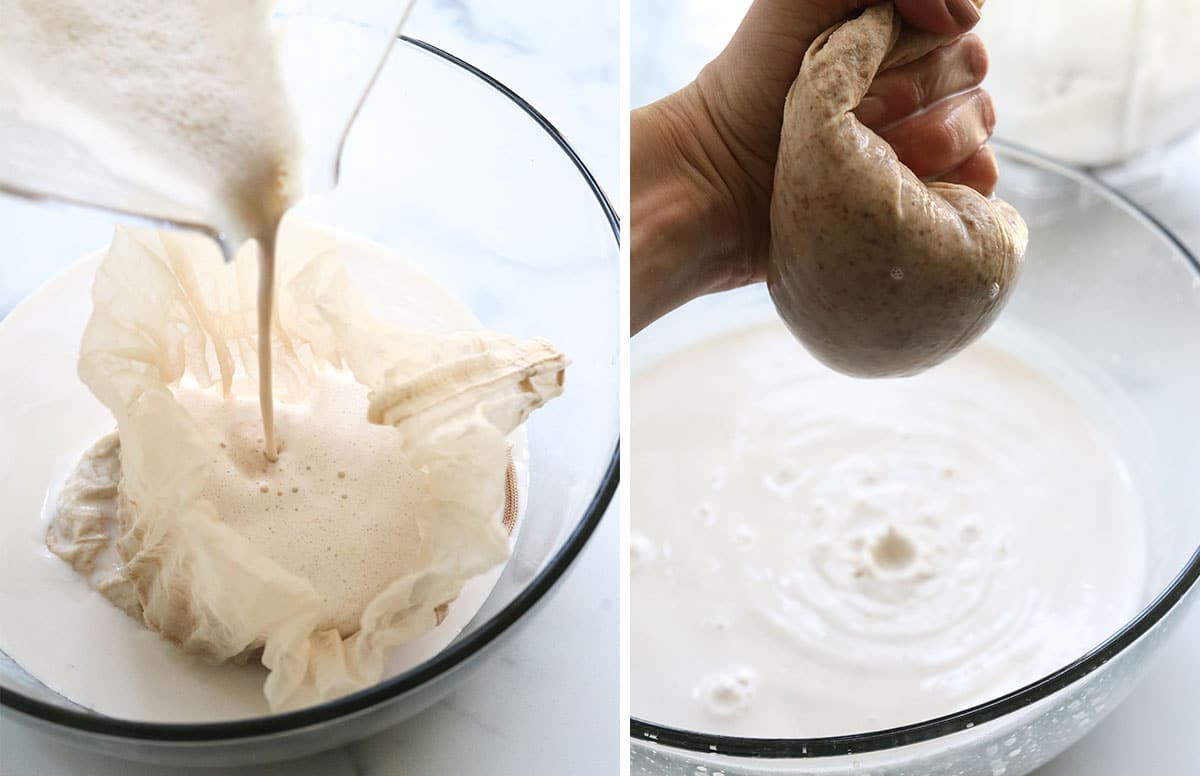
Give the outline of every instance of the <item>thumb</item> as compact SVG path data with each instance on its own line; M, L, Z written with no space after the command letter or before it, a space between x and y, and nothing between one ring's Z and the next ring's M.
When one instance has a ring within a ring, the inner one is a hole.
M764 159L773 159L777 148L786 96L800 69L805 53L815 38L828 28L870 4L869 0L755 0L727 46L699 75L697 82L719 127L727 138L752 156Z
M772 84L783 85L780 103L798 72L805 53L813 41L826 29L868 5L869 0L755 0L721 57L732 71L751 71L756 78L765 79Z

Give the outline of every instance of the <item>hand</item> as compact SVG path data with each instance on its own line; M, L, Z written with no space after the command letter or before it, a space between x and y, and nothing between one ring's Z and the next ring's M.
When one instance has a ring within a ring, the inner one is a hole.
M632 113L631 124L631 332L635 333L664 314L695 297L764 280L769 236L769 207L785 99L811 42L826 29L869 3L863 0L756 0L729 44L685 89ZM978 36L963 35L950 44L906 66L880 74L856 112L860 121L886 139L901 160L921 178L961 183L990 195L998 178L995 157L985 144L995 124L991 99L979 86L987 70L987 54ZM965 34L980 18L971 0L895 0L897 9L909 24L942 34Z

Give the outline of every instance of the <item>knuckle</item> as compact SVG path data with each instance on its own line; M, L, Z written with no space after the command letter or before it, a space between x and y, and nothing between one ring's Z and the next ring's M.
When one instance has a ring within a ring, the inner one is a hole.
M958 44L959 49L967 70L978 82L986 77L989 67L989 56L985 45L981 37L972 33L963 37Z

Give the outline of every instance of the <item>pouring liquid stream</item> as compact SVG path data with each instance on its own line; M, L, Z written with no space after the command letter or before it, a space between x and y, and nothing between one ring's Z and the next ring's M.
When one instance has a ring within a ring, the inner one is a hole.
M274 279L277 226L258 238L259 266L257 309L257 344L259 371L259 400L264 436L264 454L268 461L275 462L278 458L278 445L275 434L271 350L271 326L274 309L275 284Z

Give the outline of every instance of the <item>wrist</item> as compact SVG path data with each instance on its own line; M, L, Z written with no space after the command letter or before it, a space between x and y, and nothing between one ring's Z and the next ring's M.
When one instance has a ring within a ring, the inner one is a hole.
M631 332L635 333L655 319L698 296L744 284L748 271L739 257L741 250L735 196L711 147L712 126L696 115L695 101L688 88L634 112L631 118L631 219L633 224L631 248Z

